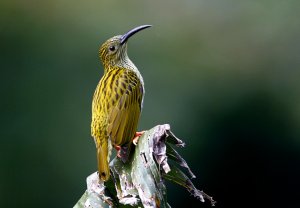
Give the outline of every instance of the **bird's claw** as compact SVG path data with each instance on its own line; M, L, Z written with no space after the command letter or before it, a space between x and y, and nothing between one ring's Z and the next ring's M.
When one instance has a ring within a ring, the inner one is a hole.
M145 132L146 131L140 131L142 132L137 132L135 133L135 137L133 139L133 144L136 146L138 142L139 137L143 135Z
M115 145L114 147L117 151L117 157L120 158L121 158L121 146Z

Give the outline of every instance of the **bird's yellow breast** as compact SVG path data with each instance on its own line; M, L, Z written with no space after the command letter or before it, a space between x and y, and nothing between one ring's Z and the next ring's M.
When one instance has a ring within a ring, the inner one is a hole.
M114 67L114 68L106 72L101 79L95 91L92 104L92 122L91 126L92 136L101 140L110 138L115 145L121 145L129 142L132 138L136 130L141 110L141 105L143 97L143 83L138 74L129 69L118 67Z

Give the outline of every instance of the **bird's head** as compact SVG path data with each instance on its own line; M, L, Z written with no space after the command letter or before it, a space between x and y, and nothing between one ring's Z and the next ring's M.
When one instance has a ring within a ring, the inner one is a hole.
M151 26L152 25L143 25L133 29L122 35L115 36L109 39L100 47L99 54L101 60L105 68L108 66L111 66L122 65L128 61L129 60L127 54L127 42L130 37L136 33Z

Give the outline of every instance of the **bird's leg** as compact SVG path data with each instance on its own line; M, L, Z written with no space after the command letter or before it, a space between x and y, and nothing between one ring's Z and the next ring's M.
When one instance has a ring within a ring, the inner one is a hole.
M117 153L117 157L120 158L121 158L121 146L115 145L114 146L115 150L116 148Z
M146 132L144 131L140 131L142 132L136 132L134 137L133 139L133 143L136 147L139 137L141 136Z
M117 157L122 159L122 152L124 156L124 152L126 155L126 149L123 149L123 153L122 151L122 147L118 145L114 145L115 150L116 148L117 153ZM133 139L132 140L134 145L136 146L138 142L139 137L143 135L145 131L140 131L142 132L136 132ZM125 148L124 146L123 148Z

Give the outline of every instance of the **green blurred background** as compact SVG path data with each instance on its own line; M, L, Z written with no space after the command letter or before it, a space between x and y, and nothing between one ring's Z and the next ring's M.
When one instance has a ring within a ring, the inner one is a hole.
M98 48L106 39L143 24L155 25L130 39L128 48L130 57L140 70L145 80L146 95L139 129L149 129L158 124L170 123L174 133L186 142L186 148L180 150L198 177L192 182L218 200L218 207L299 207L300 166L300 70L300 2L296 0L255 0L251 1L231 0L175 0L157 1L134 0L128 1L114 0L104 1L96 0L82 1L60 0L43 1L31 0L23 1L12 0L0 2L1 82L0 181L0 207L72 207L86 190L86 177L96 170L96 157L94 143L90 136L91 102L94 90L103 72L98 56ZM172 207L209 207L193 198L183 188L169 184L168 200Z

